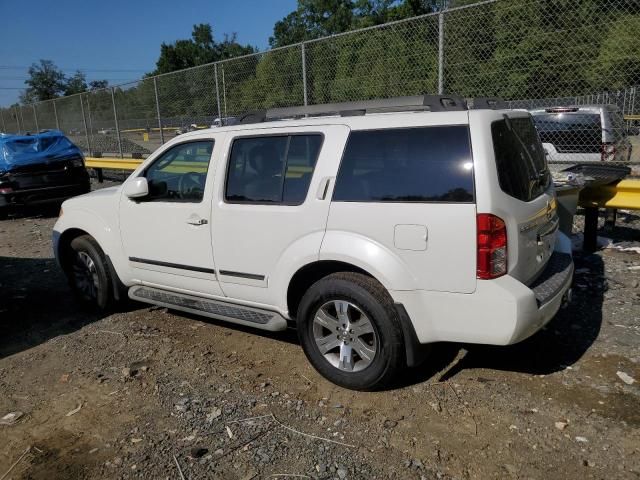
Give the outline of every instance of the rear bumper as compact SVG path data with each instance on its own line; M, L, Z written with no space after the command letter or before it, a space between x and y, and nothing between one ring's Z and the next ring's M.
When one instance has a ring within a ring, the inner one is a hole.
M536 332L553 318L563 303L563 299L570 288L573 274L573 263L570 255L556 252L541 276L533 285L528 286L509 276L504 276L494 280L478 281L475 292L468 294L440 292L412 291L392 291L391 294L395 302L403 304L411 320L420 343L444 341L500 345L508 345L522 341Z
M16 190L10 193L4 194L0 194L0 207L4 207L12 205L33 205L66 200L66 199L89 192L90 188L89 178L88 180L73 184L67 185L45 186L41 187Z

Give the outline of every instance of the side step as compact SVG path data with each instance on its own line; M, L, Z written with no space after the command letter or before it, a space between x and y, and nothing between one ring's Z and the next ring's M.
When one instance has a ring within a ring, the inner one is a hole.
M129 289L128 294L131 299L195 314L270 331L281 331L287 328L287 320L276 312L251 307L241 306L235 304L179 293L164 290L146 286L134 286Z

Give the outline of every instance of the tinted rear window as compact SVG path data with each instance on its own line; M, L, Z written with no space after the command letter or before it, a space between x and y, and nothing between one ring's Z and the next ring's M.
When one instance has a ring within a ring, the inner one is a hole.
M549 185L550 177L541 143L531 118L527 117L511 118L493 122L491 127L495 157L500 186L503 191L511 196L524 201L529 201L541 195Z
M474 202L473 165L468 126L443 126L385 130L355 131L350 134L340 168L333 197L333 201L376 202Z

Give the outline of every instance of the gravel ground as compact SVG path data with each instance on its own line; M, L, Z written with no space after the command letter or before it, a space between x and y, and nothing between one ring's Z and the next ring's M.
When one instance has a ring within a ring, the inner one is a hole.
M406 479L632 479L640 477L640 253L610 247L588 256L577 253L573 303L543 330L525 342L509 347L436 344L428 363L403 375L395 389L374 393L359 393L341 389L322 379L308 364L293 332L272 335L139 304L105 316L82 311L74 301L51 256L50 233L56 218L25 210L0 223L0 416L17 411L24 414L12 425L0 425L0 479L102 478L185 479L331 478L342 479L393 478ZM630 247L640 245L640 217L622 213L615 230L600 233Z

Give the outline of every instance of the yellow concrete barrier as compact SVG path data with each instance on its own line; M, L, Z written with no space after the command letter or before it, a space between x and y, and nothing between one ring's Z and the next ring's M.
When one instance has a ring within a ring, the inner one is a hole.
M602 186L594 188L586 188L580 194L580 205L585 208L592 207L640 210L640 179L625 179L615 184Z
M124 159L118 158L108 158L86 157L85 160L85 164L87 168L105 169L134 170L144 161L141 159L132 159L128 158Z
M103 169L126 170L134 170L145 160L139 159L131 159L86 157L85 162L86 168ZM174 173L185 173L189 172L204 173L207 171L207 166L201 162L190 162L185 161L181 162L175 162L163 171Z

